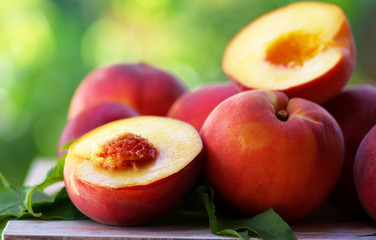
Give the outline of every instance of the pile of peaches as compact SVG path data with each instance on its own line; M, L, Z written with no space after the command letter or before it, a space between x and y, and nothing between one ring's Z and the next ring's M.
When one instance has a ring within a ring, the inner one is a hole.
M189 90L173 75L146 63L113 65L97 68L82 81L73 96L68 113L68 121L60 136L59 147L76 138L67 153L64 171L66 189L72 201L81 212L98 222L114 225L142 225L157 221L174 209L187 195L202 174L213 187L217 206L230 216L251 217L272 207L286 222L294 222L306 218L326 201L348 212L356 214L365 211L376 220L376 104L376 87L371 85L346 86L355 66L356 52L353 37L347 18L337 5L317 2L298 2L272 11L256 19L242 29L229 43L224 53L222 69L230 81L210 84Z

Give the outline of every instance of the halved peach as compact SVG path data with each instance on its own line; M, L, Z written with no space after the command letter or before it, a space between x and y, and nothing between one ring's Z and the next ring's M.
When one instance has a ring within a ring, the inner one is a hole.
M65 162L64 177L67 191L72 201L80 211L97 222L113 225L139 225L148 224L159 219L165 215L179 203L194 184L198 177L203 166L202 156L203 146L201 139L195 128L184 122L166 117L140 116L115 121L101 126L86 134L71 145Z
M223 69L226 75L235 82L243 89L268 89L282 91L290 97L301 97L319 103L323 102L336 94L346 85L354 70L356 59L356 52L350 26L344 12L337 5L319 2L298 2L286 6L264 15L252 22L238 33L227 46L223 59Z

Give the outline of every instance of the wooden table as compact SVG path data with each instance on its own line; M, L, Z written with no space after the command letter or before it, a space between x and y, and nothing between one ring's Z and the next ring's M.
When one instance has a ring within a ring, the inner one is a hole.
M92 239L98 240L103 239L124 239L139 240L158 239L169 240L178 239L187 240L194 239L205 240L234 239L229 237L222 237L211 234L207 219L203 217L188 218L171 221L167 218L166 220L154 225L139 227L119 227L102 225L90 220L70 221L52 221L30 220L14 220L9 222L3 234L3 240L18 239L81 239L85 240ZM298 239L357 239L361 240L376 239L376 236L370 236L366 237L361 235L373 234L376 233L376 222L372 221L357 221L342 216L326 205L323 205L314 215L303 221L291 225L292 228ZM26 183L30 185L38 183L43 176L40 172L46 172L54 162L47 160L38 160L32 165L30 173L26 179Z

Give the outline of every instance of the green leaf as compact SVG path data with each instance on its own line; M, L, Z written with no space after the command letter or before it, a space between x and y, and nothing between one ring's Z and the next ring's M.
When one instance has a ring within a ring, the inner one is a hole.
M2 173L0 171L0 181L1 185L3 185L4 187L8 187L11 185L9 183Z
M218 235L232 236L247 240L251 237L256 237L267 240L274 240L278 239L293 240L297 239L290 227L280 216L271 209L264 212L251 218L241 219L236 219L236 220L225 217L220 212L216 211L214 203L214 191L206 181L205 184L195 189L200 192L205 207L209 218L209 222L212 233Z
M10 187L4 187L0 189L1 202L0 200L0 219L2 219L6 217L10 217L12 216L16 217L22 214L22 213L25 209L22 203L21 192L14 189Z
M25 188L23 192L23 201L26 208L34 217L41 217L40 213L36 213L33 211L32 204L32 197L33 195L36 190L40 190L42 191L47 187L55 183L60 182L64 180L64 176L63 174L66 155L65 153L58 161L56 165L49 170L46 176L44 181L34 186Z
M3 186L0 189L0 233L1 233L9 220L14 219L34 218L43 219L63 219L67 220L82 219L86 219L88 218L78 211L70 200L66 191L65 187L61 189L52 196L47 195L42 191L53 184L64 180L63 173L66 154L57 161L56 165L49 170L46 175L44 180L40 183L31 187L25 187L18 189L13 188L0 172L0 180Z
M70 200L65 188L63 188L56 193L54 197L49 200L45 201L41 201L35 202L33 201L32 205L33 209L37 212L41 212L42 214L39 219L44 219L46 220L51 219L72 220L87 219L87 217L77 210L77 209Z
M367 237L376 236L376 233L372 233L374 234L368 234L360 235L356 235L359 237Z
M61 147L60 150L62 153L64 150L68 150L71 145L76 139L75 139L73 140L72 140Z

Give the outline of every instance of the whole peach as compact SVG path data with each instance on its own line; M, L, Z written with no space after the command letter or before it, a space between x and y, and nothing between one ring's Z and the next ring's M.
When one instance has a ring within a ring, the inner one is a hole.
M375 185L376 181L376 124L366 135L359 145L354 162L354 181L357 193L361 204L365 210L372 218L376 220L376 189Z
M131 117L140 115L137 112L128 106L122 103L116 102L105 102L88 108L81 112L74 118L67 122L60 136L58 144L57 154L59 158L68 151L60 151L61 147L71 141L80 137L91 130L104 124L116 120Z
M227 83L214 83L202 86L198 88L193 90L192 92L188 92L179 97L174 103L167 114L167 116L184 121L191 124L199 131L200 131L202 125L206 118L213 109L221 102L231 96L239 92L241 92L233 84L225 82Z
M367 133L376 123L376 87L368 84L364 85L352 86L347 87L340 93L323 104L323 107L329 111L339 124L343 133L345 142L345 152L344 165L338 182L334 190L329 199L330 203L345 213L352 215L360 215L364 213L357 196L354 184L353 175L353 168L354 160L359 144Z
M220 103L210 114L204 123L201 133L206 153L206 162L205 175L214 188L216 200L225 211L236 215L249 217L272 208L286 221L291 222L305 218L321 205L331 192L337 181L342 167L344 150L344 141L340 128L332 116L322 107L305 99L293 98L289 100L287 96L280 92L257 90L253 90L237 94Z
M85 109L103 102L121 102L126 104L134 109L142 115L165 115L175 100L186 91L185 86L176 78L170 74L157 68L144 63L137 64L120 64L107 66L96 69L87 76L81 83L74 94L69 108L68 119L71 119Z

